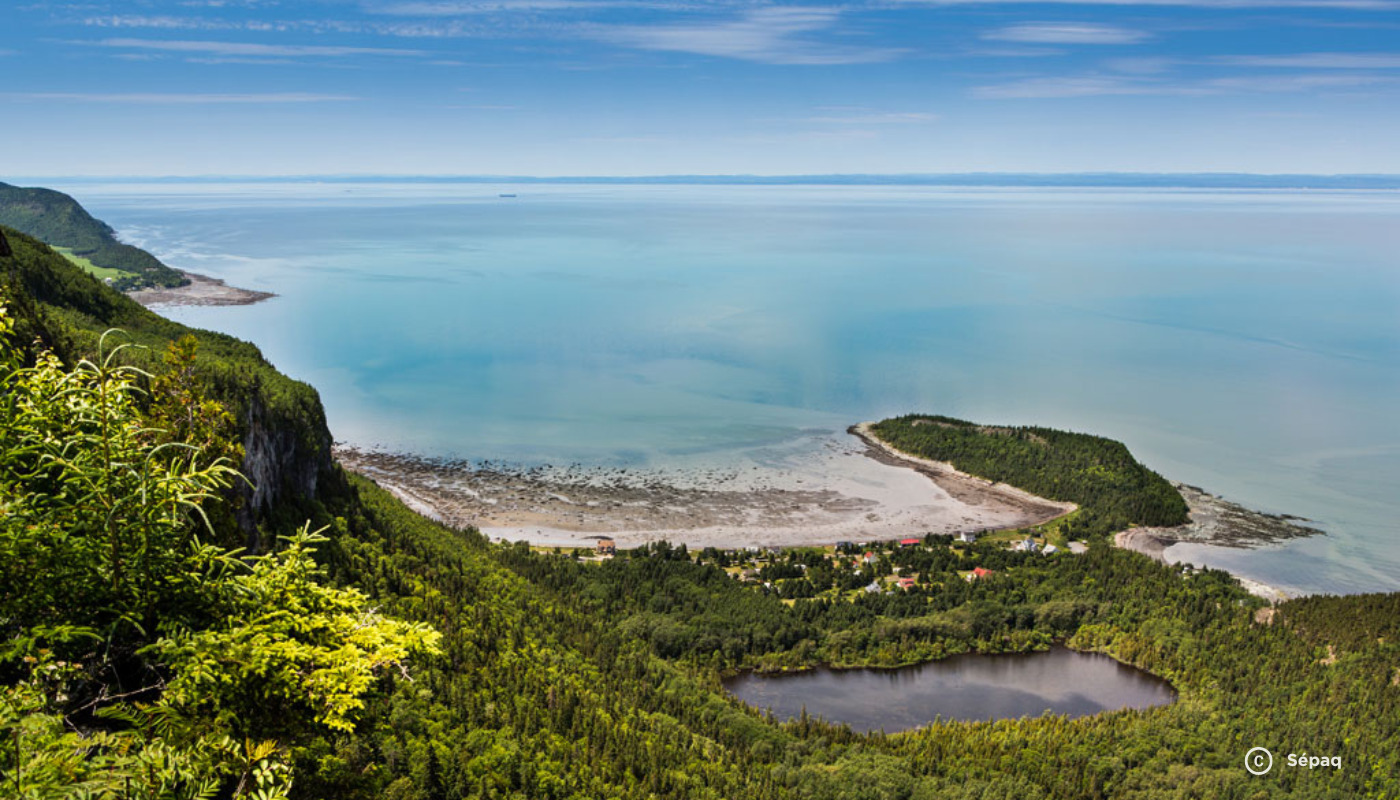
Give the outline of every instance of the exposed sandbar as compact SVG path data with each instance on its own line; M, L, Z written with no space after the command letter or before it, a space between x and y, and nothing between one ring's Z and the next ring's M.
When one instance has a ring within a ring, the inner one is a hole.
M190 281L186 286L150 288L131 292L127 295L144 306L226 306L249 305L274 297L275 293L245 289L229 286L223 280L185 271L184 274Z

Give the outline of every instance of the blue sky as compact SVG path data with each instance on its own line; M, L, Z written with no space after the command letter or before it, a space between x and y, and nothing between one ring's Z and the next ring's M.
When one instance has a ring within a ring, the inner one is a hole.
M57 0L9 0L0 50L0 176L379 174L568 175L882 173L996 171L1400 172L1400 0L1105 0L1026 3L1012 0L891 0L796 4L670 0L157 0L76 3Z

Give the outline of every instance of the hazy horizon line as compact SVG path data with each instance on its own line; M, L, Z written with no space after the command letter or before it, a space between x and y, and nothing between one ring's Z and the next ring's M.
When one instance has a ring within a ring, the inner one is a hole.
M184 183L205 182L228 183L309 183L397 183L687 185L807 185L1053 187L1258 188L1300 188L1400 189L1400 173L1345 173L1327 174L1305 173L1084 171L1080 172L1050 172L976 171L943 173L857 173L753 174L747 173L627 175L561 175L555 176L470 174L450 175L363 173L235 175L231 174L181 175L123 175L107 176L79 175L17 176L4 181L108 183L138 182L157 183Z

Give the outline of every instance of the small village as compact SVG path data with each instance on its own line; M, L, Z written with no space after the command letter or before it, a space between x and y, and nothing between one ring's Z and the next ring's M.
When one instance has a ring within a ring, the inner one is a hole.
M936 592L953 574L968 582L992 579L999 573L1014 569L1028 560L1086 553L1086 542L1070 541L1036 530L965 531L956 536L931 534L892 541L840 541L828 546L789 547L707 548L694 552L660 543L619 553L615 539L602 537L592 552L578 548L571 555L581 560L599 562L618 557L639 557L661 551L673 558L681 556L724 570L730 577L761 592L775 594L788 603L800 599L855 599L865 595Z

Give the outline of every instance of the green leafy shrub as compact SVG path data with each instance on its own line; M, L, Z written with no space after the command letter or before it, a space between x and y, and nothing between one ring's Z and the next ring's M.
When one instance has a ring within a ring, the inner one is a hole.
M201 449L148 424L139 414L138 381L153 377L117 362L126 345L107 347L117 334L103 336L98 357L65 369L53 353L41 350L29 367L13 344L14 324L0 305L0 587L0 739L16 746L0 749L0 766L19 797L284 797L291 787L290 748L319 729L347 732L381 677L406 676L407 659L435 652L438 634L425 625L393 621L369 609L363 593L324 586L311 549L323 539L304 528L276 553L252 557L208 543L219 536L205 511L238 476L226 458L201 459ZM204 445L215 452L230 447L216 435ZM188 432L217 430L186 419ZM216 405L200 409L217 421L223 411Z

